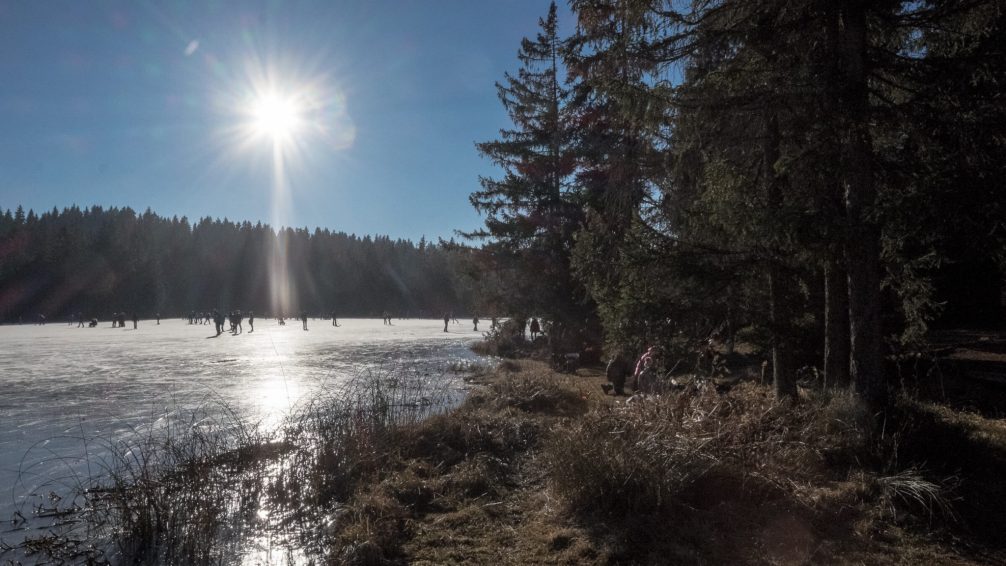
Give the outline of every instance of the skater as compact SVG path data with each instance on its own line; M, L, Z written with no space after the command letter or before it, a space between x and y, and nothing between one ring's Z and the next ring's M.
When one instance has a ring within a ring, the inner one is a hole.
M138 323L138 317L137 313L133 312L131 317L133 324L133 330L137 329Z
M446 312L443 314L444 326L443 332L448 332L448 325L450 321L450 314Z
M216 308L211 312L216 332L216 337L223 333L225 319L224 315L220 313Z
M534 341L537 335L541 332L541 328L539 322L536 318L532 318L530 324L530 328L529 326L531 340Z
M250 328L249 334L254 332L254 315L253 311L249 311L248 316L248 320Z
M336 327L340 326L337 321L336 311L332 310L331 314L332 322L332 326Z
M303 324L303 330L308 330L307 324L308 318L307 312L306 311L302 311L301 315L301 319Z
M156 325L160 325L160 317L161 319L159 312L157 312L156 314L155 312L156 324Z
M473 323L474 329L472 329L476 332L478 331L478 327L479 319L476 313L473 317Z

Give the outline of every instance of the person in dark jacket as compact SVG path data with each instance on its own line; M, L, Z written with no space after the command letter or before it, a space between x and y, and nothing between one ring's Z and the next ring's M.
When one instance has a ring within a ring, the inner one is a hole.
M629 372L629 362L621 351L618 351L609 361L606 368L606 376L609 382L601 386L606 394L612 390L616 396L624 395L624 389L626 378Z

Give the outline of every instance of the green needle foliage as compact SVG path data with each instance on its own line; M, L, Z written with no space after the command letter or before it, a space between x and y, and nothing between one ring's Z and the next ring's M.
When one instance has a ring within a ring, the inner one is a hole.
M487 215L487 256L508 260L521 297L575 297L581 287L589 295L609 347L637 350L656 342L684 353L713 334L728 339L747 326L770 357L777 396L793 396L797 366L819 366L832 386L852 386L859 396L880 408L887 400L883 356L921 340L934 320L974 322L998 313L1002 276L1006 195L999 185L1004 165L1002 86L1006 80L1003 32L1006 10L1002 0L839 2L820 0L710 0L688 3L663 0L576 0L570 3L578 24L569 38L559 39L550 15L537 42L525 41L520 55L526 69L499 90L517 129L479 149L507 172L501 181L486 181L471 201ZM564 259L572 276L536 278L545 249ZM558 85L559 67L567 69L563 89ZM568 312L568 301L547 303ZM558 308L541 311L562 318Z

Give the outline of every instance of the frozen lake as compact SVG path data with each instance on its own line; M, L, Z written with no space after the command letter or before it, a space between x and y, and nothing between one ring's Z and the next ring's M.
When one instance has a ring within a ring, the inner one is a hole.
M186 320L164 319L159 326L153 321L141 320L136 331L128 320L126 329L114 328L107 321L92 329L53 323L43 326L0 326L0 521L8 534L9 520L17 509L27 517L38 498L55 487L72 485L86 470L88 458L94 459L97 443L85 445L83 439L112 439L126 437L169 411L228 405L243 418L270 428L278 425L289 412L317 392L357 372L372 369L389 371L400 365L437 372L454 363L475 360L467 346L482 334L472 331L471 322L450 325L450 331L444 334L442 320L394 320L390 327L378 319L340 319L340 328L325 320L309 320L307 332L296 319L281 327L275 320L257 319L252 333L244 322L244 333L233 337L229 332L214 338L213 325L188 325Z

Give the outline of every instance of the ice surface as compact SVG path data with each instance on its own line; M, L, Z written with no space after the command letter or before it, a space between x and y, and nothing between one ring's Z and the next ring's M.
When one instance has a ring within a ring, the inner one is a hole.
M0 326L0 522L6 525L16 510L28 517L36 500L51 490L70 489L88 473L87 464L100 458L101 443L84 440L125 437L169 411L225 403L244 417L273 427L294 407L309 400L311 396L362 369L388 369L401 363L435 372L453 361L475 359L467 346L481 334L473 331L470 322L450 325L450 332L443 333L443 320L394 320L390 327L378 319L340 319L340 328L325 320L309 320L307 332L296 319L280 327L275 320L257 319L252 333L245 320L243 334L232 336L229 332L214 338L213 325L188 325L186 320L164 319L159 326L153 320L143 320L136 331L128 320L126 329L112 328L108 321L93 329L53 323L43 326Z

